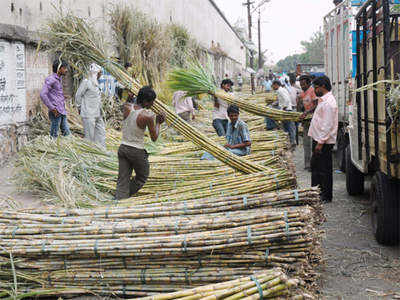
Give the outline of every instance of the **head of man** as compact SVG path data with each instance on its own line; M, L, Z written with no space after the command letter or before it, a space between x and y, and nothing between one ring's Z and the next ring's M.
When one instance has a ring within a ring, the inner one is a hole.
M236 124L237 121L239 117L240 111L239 112L239 107L235 105L229 105L227 109L227 113L230 120L232 124Z
M66 62L59 59L55 59L52 66L53 73L55 73L59 75L60 76L64 76L67 74L68 70L68 65Z
M274 80L272 83L272 87L274 91L275 89L275 91L279 89L281 86L281 82L278 80Z
M152 106L156 98L156 94L154 90L149 86L144 86L139 90L137 98L137 104L142 107L148 109L150 109Z
M296 75L294 73L290 73L289 75L289 79L290 83L292 86L295 85L296 81Z
M232 81L229 79L224 79L221 83L221 90L222 88L225 92L229 92L230 91L232 86L234 85Z
M337 6L344 1L342 0L335 0L332 2L336 5L334 6Z
M313 82L315 93L317 97L321 97L330 92L332 88L331 85L330 79L326 76L319 76L321 77L317 77Z
M311 77L308 75L301 75L299 80L300 82L301 89L305 92L306 91L310 88L311 84Z

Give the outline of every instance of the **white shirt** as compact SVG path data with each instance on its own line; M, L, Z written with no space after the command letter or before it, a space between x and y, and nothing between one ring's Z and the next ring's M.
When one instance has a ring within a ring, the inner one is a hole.
M297 105L297 98L300 92L296 87L292 86L287 86L286 89L288 90L291 100L292 107L296 107Z
M278 100L280 108L283 109L290 111L292 110L292 105L290 95L287 89L283 88L284 87L279 87L279 88L276 92L278 96Z
M212 114L213 120L218 119L228 119L227 112L228 104L224 101L220 99L217 98L217 102L219 103L219 108L214 107ZM233 96L233 93L231 92L227 93Z
M76 105L80 110L80 114L82 118L95 118L100 117L101 113L101 104L102 106L101 92L96 78L96 81L88 79L84 79L81 83L76 93L75 97Z
M336 143L338 127L338 108L336 100L332 93L329 92L319 99L318 105L313 115L308 134L308 136L312 137L314 141L316 141L321 144L334 144Z

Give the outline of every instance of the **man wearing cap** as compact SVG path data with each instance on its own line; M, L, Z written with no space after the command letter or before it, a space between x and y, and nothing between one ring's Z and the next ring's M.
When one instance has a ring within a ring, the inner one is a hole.
M102 70L97 64L93 63L90 66L87 78L83 79L76 93L75 99L78 110L82 118L85 138L97 144L101 147L105 148L105 126L103 118L101 114L101 108L102 104L101 91L99 85L99 80L102 74Z

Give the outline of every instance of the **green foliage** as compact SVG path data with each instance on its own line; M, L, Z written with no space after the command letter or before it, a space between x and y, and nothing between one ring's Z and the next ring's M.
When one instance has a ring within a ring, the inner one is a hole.
M287 57L281 60L277 64L277 69L288 72L290 71L294 71L298 63L323 63L324 59L324 37L323 33L320 29L319 31L315 32L309 41L302 41L301 44L304 50L304 52L300 54L295 54Z
M215 78L212 76L214 67L212 63L210 58L208 58L208 63L204 66L197 60L191 61L186 68L177 68L170 72L167 81L168 88L174 91L182 90L183 91L187 91L188 96L192 96L216 91Z

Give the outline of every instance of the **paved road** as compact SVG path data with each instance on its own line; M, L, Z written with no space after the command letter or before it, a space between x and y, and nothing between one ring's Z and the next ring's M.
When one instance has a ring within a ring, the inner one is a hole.
M327 219L323 227L325 234L322 241L324 262L321 268L321 299L394 299L396 291L400 300L400 247L383 247L376 243L371 230L369 207L369 181L366 185L366 194L359 197L352 197L347 194L345 184L345 174L334 173L334 198L332 203L324 204L325 213ZM299 186L304 187L310 186L311 180L310 173L304 170L302 145L295 150L295 160Z

